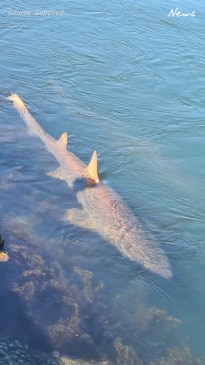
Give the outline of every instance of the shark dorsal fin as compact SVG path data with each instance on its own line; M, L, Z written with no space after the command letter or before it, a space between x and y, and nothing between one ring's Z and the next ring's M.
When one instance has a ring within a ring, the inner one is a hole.
M97 183L99 182L98 168L97 159L97 154L95 150L92 155L91 159L87 167L87 170L89 174L89 177Z
M59 140L63 145L67 146L67 141L68 137L67 136L67 132L63 132L65 133L62 133L59 139Z

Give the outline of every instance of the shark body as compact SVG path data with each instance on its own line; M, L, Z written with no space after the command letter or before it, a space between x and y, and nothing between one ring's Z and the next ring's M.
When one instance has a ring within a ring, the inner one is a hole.
M59 163L60 167L50 175L64 180L74 191L82 209L69 209L66 215L69 220L75 225L96 231L107 241L117 247L122 254L132 260L138 262L145 268L156 274L169 279L172 275L169 261L164 252L157 244L148 240L144 232L137 219L129 208L115 191L100 181L97 168L97 155L95 150L90 162L87 166L71 152L67 150L67 133L63 133L60 138L56 140L45 132L31 115L22 100L15 94L11 94L9 97L20 114L31 133L37 136L42 140L46 147L54 156Z

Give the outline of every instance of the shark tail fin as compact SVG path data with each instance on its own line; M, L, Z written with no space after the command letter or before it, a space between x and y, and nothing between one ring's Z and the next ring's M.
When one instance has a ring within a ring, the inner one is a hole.
M59 139L59 140L66 148L67 144L68 136L67 137L67 132L63 132L65 133L62 133Z
M16 94L12 93L10 94L12 95L8 96L8 99L12 101L15 107L18 109L26 111L27 110L25 105L21 98Z
M97 154L95 150L93 153L90 161L86 168L90 178L96 182L97 184L100 181L98 173L98 167L97 158Z

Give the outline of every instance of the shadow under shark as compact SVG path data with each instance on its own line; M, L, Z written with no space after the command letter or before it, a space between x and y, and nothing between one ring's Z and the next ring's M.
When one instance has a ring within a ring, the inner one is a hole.
M172 277L172 274L169 261L164 252L155 242L151 242L147 238L137 219L129 208L122 200L117 193L108 186L101 182L98 175L97 160L97 156L96 151L94 151L89 164L87 166L71 152L67 150L67 132L63 133L60 138L56 140L45 132L31 115L22 100L15 94L11 94L8 98L19 112L28 128L29 132L37 136L42 140L49 152L53 154L56 159L59 163L60 167L49 175L62 179L73 189L80 204L83 209L69 209L66 214L67 219L77 226L86 228L96 231L107 241L117 247L122 254L131 260L139 262L143 267L154 273L166 278Z

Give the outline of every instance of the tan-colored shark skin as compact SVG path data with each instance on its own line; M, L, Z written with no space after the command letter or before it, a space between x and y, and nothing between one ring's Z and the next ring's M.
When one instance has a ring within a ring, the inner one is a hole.
M55 157L61 166L54 172L51 175L65 180L69 187L73 189L80 204L83 209L69 209L66 215L69 220L76 225L94 230L99 234L107 241L115 246L125 256L134 261L138 262L145 268L156 274L166 278L171 278L172 274L169 261L164 252L155 242L148 240L137 219L129 208L122 200L116 192L99 180L97 169L97 155L95 150L88 166L87 166L66 148L67 142L67 134L63 133L59 140L55 140L45 132L30 114L22 100L15 94L11 94L8 98L12 101L15 107L19 112L30 132L40 138L44 143L47 148Z

